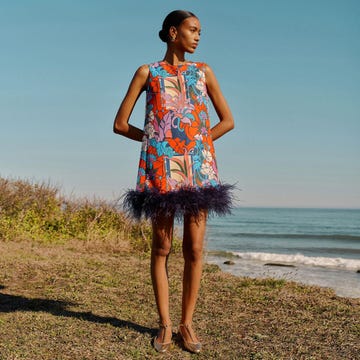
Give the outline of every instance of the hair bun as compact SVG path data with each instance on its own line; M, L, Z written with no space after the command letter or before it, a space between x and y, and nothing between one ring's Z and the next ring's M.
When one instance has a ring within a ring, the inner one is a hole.
M159 35L160 39L164 42L167 42L168 41L167 36L167 35L164 29L163 29L159 31Z

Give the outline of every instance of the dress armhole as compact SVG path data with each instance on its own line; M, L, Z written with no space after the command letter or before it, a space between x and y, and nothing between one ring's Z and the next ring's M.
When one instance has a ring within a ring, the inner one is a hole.
M205 74L206 74L206 70L207 64L208 63L202 62L200 63L200 67Z
M148 69L148 71L149 69L148 74L145 86L145 92L148 92L149 88L150 79L151 73L150 68L152 64L147 64Z
M208 66L208 64L204 62L202 62L201 65L201 69L204 75L205 86L207 82L206 79L207 72L206 70Z
M206 92L206 94L209 100L209 98L207 86L207 81L206 77L207 73L206 68L207 70L208 64L204 62L202 63L201 64L201 70L203 71L204 81Z

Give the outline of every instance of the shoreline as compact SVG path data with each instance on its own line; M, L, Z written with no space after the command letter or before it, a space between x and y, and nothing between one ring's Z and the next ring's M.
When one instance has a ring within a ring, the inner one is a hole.
M293 281L301 285L318 286L322 288L329 288L335 291L336 295L344 298L355 299L360 299L360 274L355 270L349 270L309 265L272 261L264 261L243 259L236 255L230 252L222 251L207 250L204 257L204 261L210 264L215 264L223 271L239 277L248 277L254 279L262 279L271 278L288 281ZM232 264L224 264L230 260Z

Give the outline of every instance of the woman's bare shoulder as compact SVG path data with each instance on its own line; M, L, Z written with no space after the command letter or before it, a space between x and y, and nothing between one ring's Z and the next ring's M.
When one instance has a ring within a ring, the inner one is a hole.
M148 64L144 64L139 67L138 68L135 73L135 77L136 75L137 77L147 79L147 78L149 74L149 66Z
M213 73L213 71L211 67L208 63L203 62L203 64L202 62L205 73Z
M212 75L213 73L213 71L209 64L205 62L195 62L196 66L200 69L205 73L205 75L209 74Z

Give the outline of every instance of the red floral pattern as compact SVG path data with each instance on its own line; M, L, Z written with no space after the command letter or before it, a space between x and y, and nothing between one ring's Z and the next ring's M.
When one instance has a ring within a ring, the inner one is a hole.
M155 190L161 193L177 191L183 188L192 189L207 187L217 187L219 182L214 149L211 136L208 108L209 101L207 93L205 75L205 63L190 62L176 67L163 61L154 63L149 65L149 77L147 87L145 124L136 190L141 191Z

